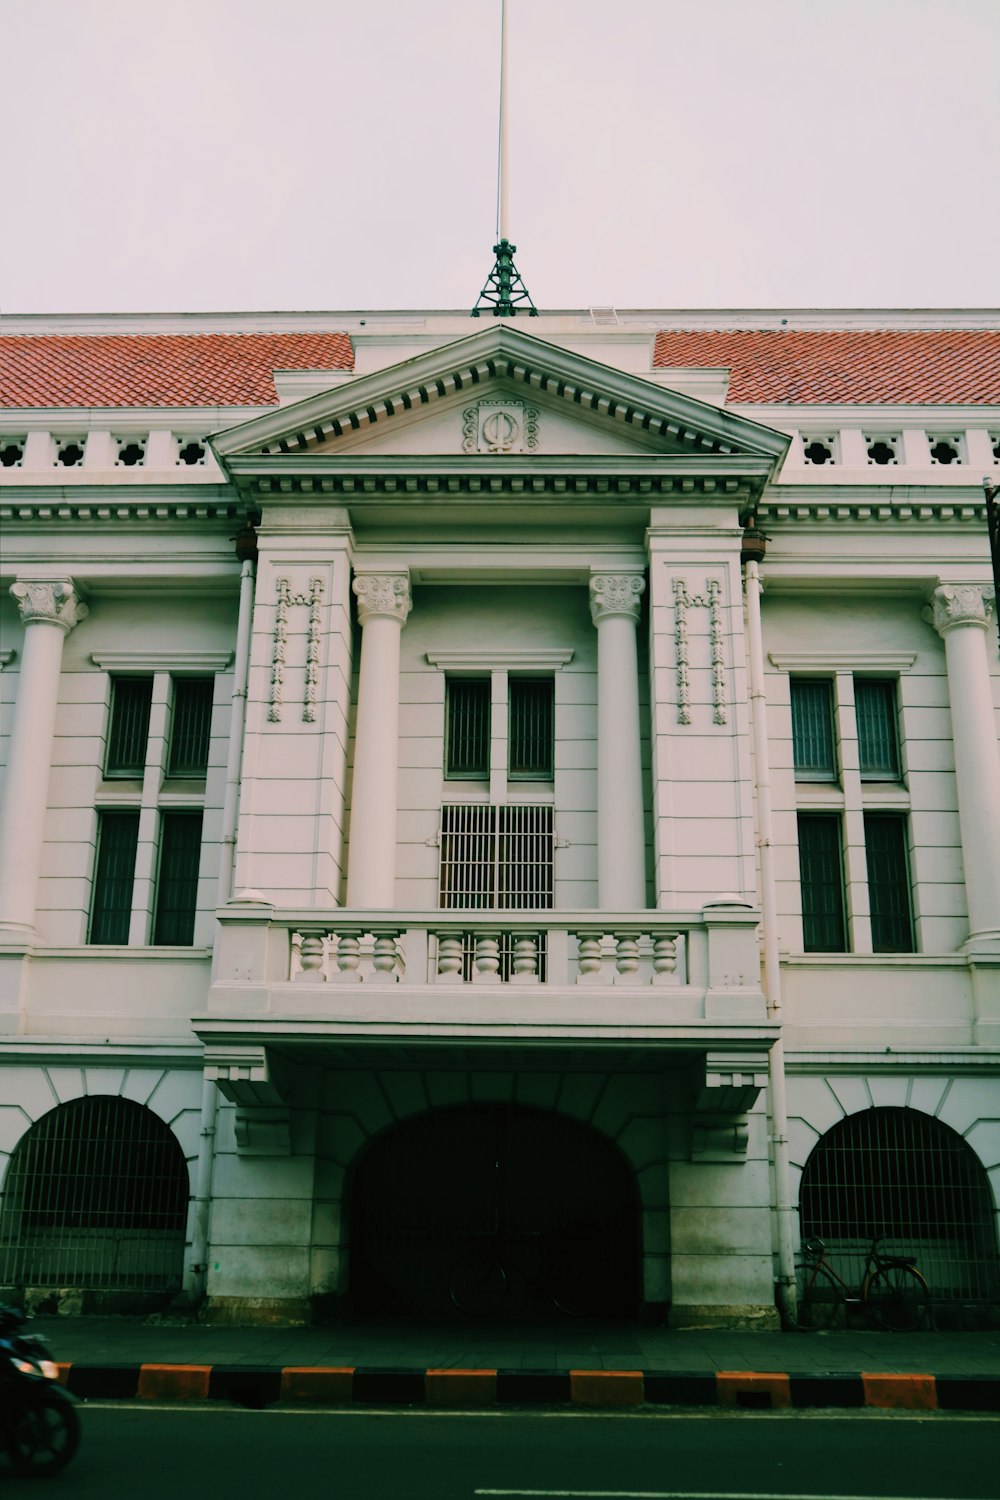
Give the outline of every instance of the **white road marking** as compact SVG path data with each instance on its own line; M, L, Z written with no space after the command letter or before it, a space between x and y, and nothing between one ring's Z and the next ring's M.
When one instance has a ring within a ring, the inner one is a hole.
M696 1492L686 1488L678 1491L597 1490L509 1489L478 1488L473 1492L476 1497L494 1497L498 1500L560 1500L907 1500L907 1497L878 1497L823 1495L805 1495L795 1491L794 1497L788 1492L777 1493L711 1492Z

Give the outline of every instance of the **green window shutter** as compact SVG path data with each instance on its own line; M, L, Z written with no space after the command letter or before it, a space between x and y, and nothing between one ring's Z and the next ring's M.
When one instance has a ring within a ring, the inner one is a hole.
M794 763L796 780L831 781L836 780L836 765L834 745L832 684L828 679L792 678L790 682Z
M191 945L193 939L202 833L202 814L198 812L170 812L161 814L159 867L156 894L153 942L159 945Z
M127 945L129 935L139 823L139 811L101 812L98 822L98 840L89 943Z
M835 815L800 814L798 820L799 855L803 925L804 952L846 952L846 930L840 817Z
M491 707L491 682L489 678L456 678L446 679L446 721L445 776L452 779L484 780L489 778Z
M108 744L105 770L108 776L141 777L144 772L148 738L153 679L149 677L121 677L113 679Z
M862 779L875 780L898 780L900 771L896 724L896 702L895 683L891 680L856 678L854 684L860 771Z
M554 767L554 681L550 678L511 678L509 682L509 737L508 774L513 779L552 780Z
M168 777L204 777L207 770L214 689L214 678L176 678L173 684L173 701L166 773Z
M864 818L873 950L878 953L915 951L906 848L906 822L903 816L891 814L866 814Z

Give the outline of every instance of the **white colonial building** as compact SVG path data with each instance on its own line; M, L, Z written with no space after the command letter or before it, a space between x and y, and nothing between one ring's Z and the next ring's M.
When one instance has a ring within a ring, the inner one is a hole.
M556 1304L690 1325L774 1326L791 1299L799 1238L819 1233L848 1281L875 1234L920 1260L946 1326L983 1318L997 1302L1000 1178L1000 671L982 477L1000 481L1000 317L978 313L621 313L600 310L476 321L457 313L7 318L2 339L0 608L0 1290L64 1309L163 1305L181 1293L216 1321L398 1314L459 1318L475 1297L455 1273L473 1255L502 1264L507 1318L541 1318Z

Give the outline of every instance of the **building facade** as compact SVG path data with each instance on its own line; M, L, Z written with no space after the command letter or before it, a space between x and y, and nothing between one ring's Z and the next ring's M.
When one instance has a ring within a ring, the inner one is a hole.
M0 1288L64 1310L187 1302L219 1322L486 1311L522 1320L562 1310L722 1326L773 1327L793 1308L799 1241L818 1234L849 1281L875 1234L921 1262L946 1327L993 1318L1000 1295L1000 670L982 479L1000 480L1000 318L992 314L657 314L596 311L476 322L459 313L10 318L0 339L2 579L0 598ZM501 1280L475 1308L477 1265Z

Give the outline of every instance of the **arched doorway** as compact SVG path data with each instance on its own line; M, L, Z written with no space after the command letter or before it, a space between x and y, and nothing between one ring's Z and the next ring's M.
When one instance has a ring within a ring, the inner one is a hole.
M816 1145L804 1166L800 1194L801 1238L819 1236L826 1244L828 1257L849 1284L859 1285L866 1251L875 1235L884 1235L887 1253L915 1256L938 1306L949 1301L979 1303L997 1300L998 1266L992 1197L984 1168L965 1140L941 1121L910 1108L878 1107L847 1117L829 1130Z
M185 1156L169 1127L149 1109L125 1098L93 1095L68 1102L45 1114L21 1140L11 1159L0 1209L0 1286L71 1287L112 1291L170 1292L181 1284L189 1187Z
M629 1165L616 1147L589 1127L555 1113L510 1104L440 1110L401 1124L372 1144L356 1170L351 1199L351 1296L354 1309L365 1314L481 1315L522 1320L554 1316L556 1304L596 1316L626 1315L637 1306L639 1253L636 1194ZM502 1299L486 1298L484 1304L454 1297L454 1267L472 1252L501 1260L506 1278ZM564 1289L588 1288L577 1307Z

